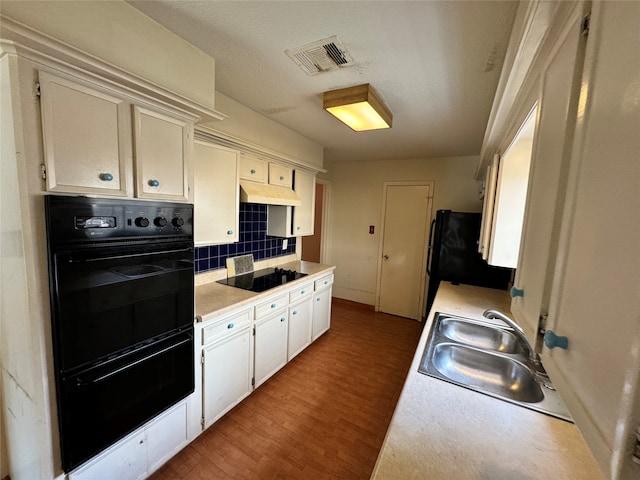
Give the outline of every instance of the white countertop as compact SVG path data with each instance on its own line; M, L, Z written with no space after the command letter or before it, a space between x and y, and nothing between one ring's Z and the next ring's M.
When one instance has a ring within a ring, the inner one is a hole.
M203 321L241 307L290 289L297 284L301 285L306 282L310 282L333 271L335 266L326 265L303 261L292 261L276 265L281 268L292 270L307 274L307 276L293 282L258 293L218 283L214 281L197 285L195 289L195 300L196 316Z
M422 335L371 478L377 480L444 479L513 480L602 480L602 476L575 425L567 422L454 385L417 372L435 311L484 320L481 313L488 308L495 308L509 314L510 300L506 291L462 285L442 283Z

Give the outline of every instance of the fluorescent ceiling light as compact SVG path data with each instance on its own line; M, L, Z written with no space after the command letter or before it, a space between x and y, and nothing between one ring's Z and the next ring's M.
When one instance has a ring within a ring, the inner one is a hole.
M356 86L331 91L323 93L323 108L347 125L355 131L362 131L389 128L392 126L392 114L386 106L378 96L374 89L368 84Z

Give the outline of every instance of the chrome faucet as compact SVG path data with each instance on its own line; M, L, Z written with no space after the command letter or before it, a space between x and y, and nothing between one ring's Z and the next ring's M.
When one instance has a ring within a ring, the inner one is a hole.
M514 321L498 310L489 309L483 312L483 317L490 319L499 319L513 329L513 332L519 340L522 346L524 347L528 354L529 359L533 366L538 370L543 370L541 362L537 354L530 344L524 333L523 329Z

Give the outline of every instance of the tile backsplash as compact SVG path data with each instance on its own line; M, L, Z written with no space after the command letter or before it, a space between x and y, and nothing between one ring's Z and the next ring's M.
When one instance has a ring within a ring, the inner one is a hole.
M288 238L288 245L286 249L282 250L283 238L267 236L267 205L240 202L239 221L239 242L227 244L196 247L195 252L195 272L200 273L220 268L226 268L226 258L253 253L255 261L281 256L289 255L296 252L296 238Z

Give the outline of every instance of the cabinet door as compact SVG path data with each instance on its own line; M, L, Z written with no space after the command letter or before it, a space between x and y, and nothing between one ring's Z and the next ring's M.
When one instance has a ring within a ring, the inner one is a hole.
M311 342L312 303L312 298L307 299L289 307L288 347L287 354L288 362L307 347Z
M254 369L255 387L257 387L275 373L287 363L287 332L288 328L287 315L287 310L285 309L278 313L255 324L255 365Z
M640 163L637 156L640 151L640 103L631 101L628 95L637 90L640 80L640 58L636 49L640 41L640 5L636 2L593 2L579 110L558 250L547 328L568 339L568 348L543 349L542 361L607 479L640 479L640 465L632 461L636 429L640 424L640 202Z
M330 287L316 292L313 297L312 306L312 340L314 341L330 328L331 306L332 288Z
M185 401L168 411L162 414L156 419L146 428L147 453L148 475L154 471L175 454L188 443L187 432L187 402ZM115 478L124 478L122 477L112 477Z
M135 433L68 474L68 480L93 480L130 479L134 480L146 478L148 469L147 458L147 447L146 436L144 428Z
M520 292L514 290L511 310L533 345L536 339L540 315L548 314L548 307L551 278L557 250L557 239L564 198L568 160L565 155L574 128L586 38L581 33L582 15L577 12L565 33L564 41L560 42L542 76L542 90L539 105L539 118L535 138L525 220L522 237L521 250L514 285Z
M128 105L125 101L97 88L93 88L45 73L40 71L41 104L46 172L46 187L48 191L57 192L106 194L127 196L127 172L130 167L131 151L131 130L129 126Z
M240 159L240 170L239 175L241 179L248 180L260 183L267 183L267 169L266 162L259 158L250 156L243 154Z
M203 414L205 423L204 427L207 428L248 395L251 391L252 328L245 329L207 347L203 348Z
M234 150L204 142L196 141L194 147L194 241L196 245L207 245L237 242L239 226L238 220L239 204L238 171L238 162L239 152Z
M140 198L150 198L181 201L189 200L189 159L191 151L192 123L142 107L134 106L134 152L136 179L136 196Z
M274 163L269 163L269 184L279 186L290 188L292 187L292 168L281 165Z
M301 199L302 205L298 207L293 207L293 229L292 234L295 236L313 235L314 231L315 195L315 175L313 175L299 170L294 171L294 190Z

